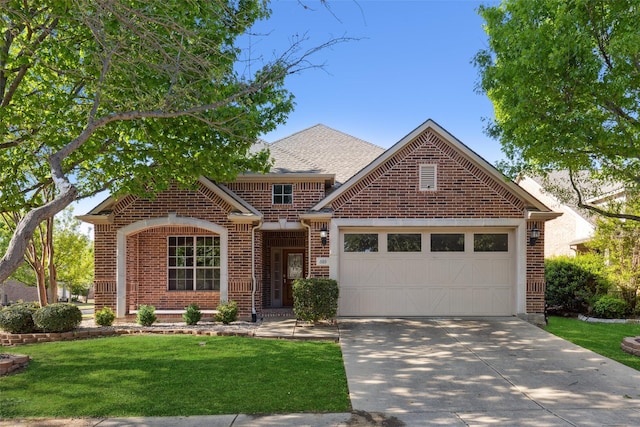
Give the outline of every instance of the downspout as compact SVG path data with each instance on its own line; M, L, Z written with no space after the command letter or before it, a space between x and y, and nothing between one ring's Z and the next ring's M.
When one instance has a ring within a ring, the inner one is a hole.
M252 318L252 322L257 322L257 314L255 304L256 283L255 264L255 231L262 226L263 222L261 218L256 226L252 227L251 234L251 246L252 248L251 261L252 291L251 296L251 302L252 310L251 308Z
M303 226L308 229L308 257L307 255L308 261L307 278L308 280L311 276L311 250L312 246L311 233L311 226L305 223L305 222L302 218L300 221Z

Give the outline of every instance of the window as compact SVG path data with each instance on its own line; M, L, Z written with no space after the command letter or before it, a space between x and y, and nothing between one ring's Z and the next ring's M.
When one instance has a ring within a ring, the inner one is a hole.
M272 196L273 204L291 204L293 201L293 184L274 184L272 188Z
M474 252L508 252L508 234L504 233L486 233L482 234L478 233L479 234L474 234Z
M387 235L387 252L421 252L421 234L393 234L391 233Z
M448 234L431 234L431 252L464 252L464 233L450 233Z
M216 236L193 236L175 237L168 237L168 290L220 290L220 238Z
M378 234L361 234L344 234L344 252L378 252Z
M423 164L419 166L419 189L422 191L436 191L436 165L429 165Z

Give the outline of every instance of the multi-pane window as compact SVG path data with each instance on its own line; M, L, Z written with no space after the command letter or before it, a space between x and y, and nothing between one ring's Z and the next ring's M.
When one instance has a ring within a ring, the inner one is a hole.
M465 252L464 242L464 238L466 236L462 233L454 233L440 234L434 233L430 235L431 237L431 252Z
M216 236L170 236L168 240L168 290L220 290L220 238Z
M273 204L289 204L293 203L293 184L274 184L272 188L272 194Z
M404 233L389 233L387 236L387 252L421 252L421 234L417 233L410 233L412 234Z
M474 252L508 252L508 234L504 233L475 233L474 236Z
M352 234L344 234L344 252L378 252L378 234L368 233L356 233Z

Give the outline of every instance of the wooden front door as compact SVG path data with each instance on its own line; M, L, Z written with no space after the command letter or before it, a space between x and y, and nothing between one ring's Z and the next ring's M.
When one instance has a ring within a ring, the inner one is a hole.
M283 306L293 306L293 300L292 285L294 280L296 279L305 277L304 251L300 249L283 250L283 264L282 268L283 274Z

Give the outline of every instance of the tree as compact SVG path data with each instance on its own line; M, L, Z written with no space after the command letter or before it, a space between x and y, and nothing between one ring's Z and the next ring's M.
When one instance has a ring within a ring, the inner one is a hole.
M89 236L83 233L80 227L81 222L73 217L73 208L68 208L55 217L54 244L56 249L54 262L56 267L58 283L66 285L72 295L85 295L93 281L94 273L93 242Z
M616 284L621 297L628 303L631 310L635 309L640 285L640 224L636 221L627 221L616 218L604 217L598 220L594 237L589 243L590 247L597 250L604 255L607 265L606 270L611 282ZM633 214L640 215L640 198L629 199L624 202L612 204L611 210Z
M499 140L508 159L501 167L511 176L521 173L545 174L552 170L569 170L571 179L568 183L577 205L602 215L640 221L640 216L591 205L587 201L602 183L620 182L630 195L638 193L640 186L640 33L640 8L636 1L612 0L595 1L587 0L505 0L500 6L480 6L490 47L477 53L474 61L480 72L479 91L487 94L494 106L495 118L487 128L489 134Z
M257 20L269 18L267 0L52 0L3 0L0 15L0 212L23 212L0 264L0 283L21 264L29 240L38 226L75 201L108 189L114 196L129 194L150 197L175 182L184 186L193 185L198 176L205 175L216 180L231 180L238 171L267 171L268 153L249 153L249 149L259 135L282 123L293 107L293 97L284 87L285 76L313 66L307 61L310 54L346 39L336 39L303 52L304 37L275 59L261 63L245 56L238 42ZM42 202L42 192L51 191L53 198Z

